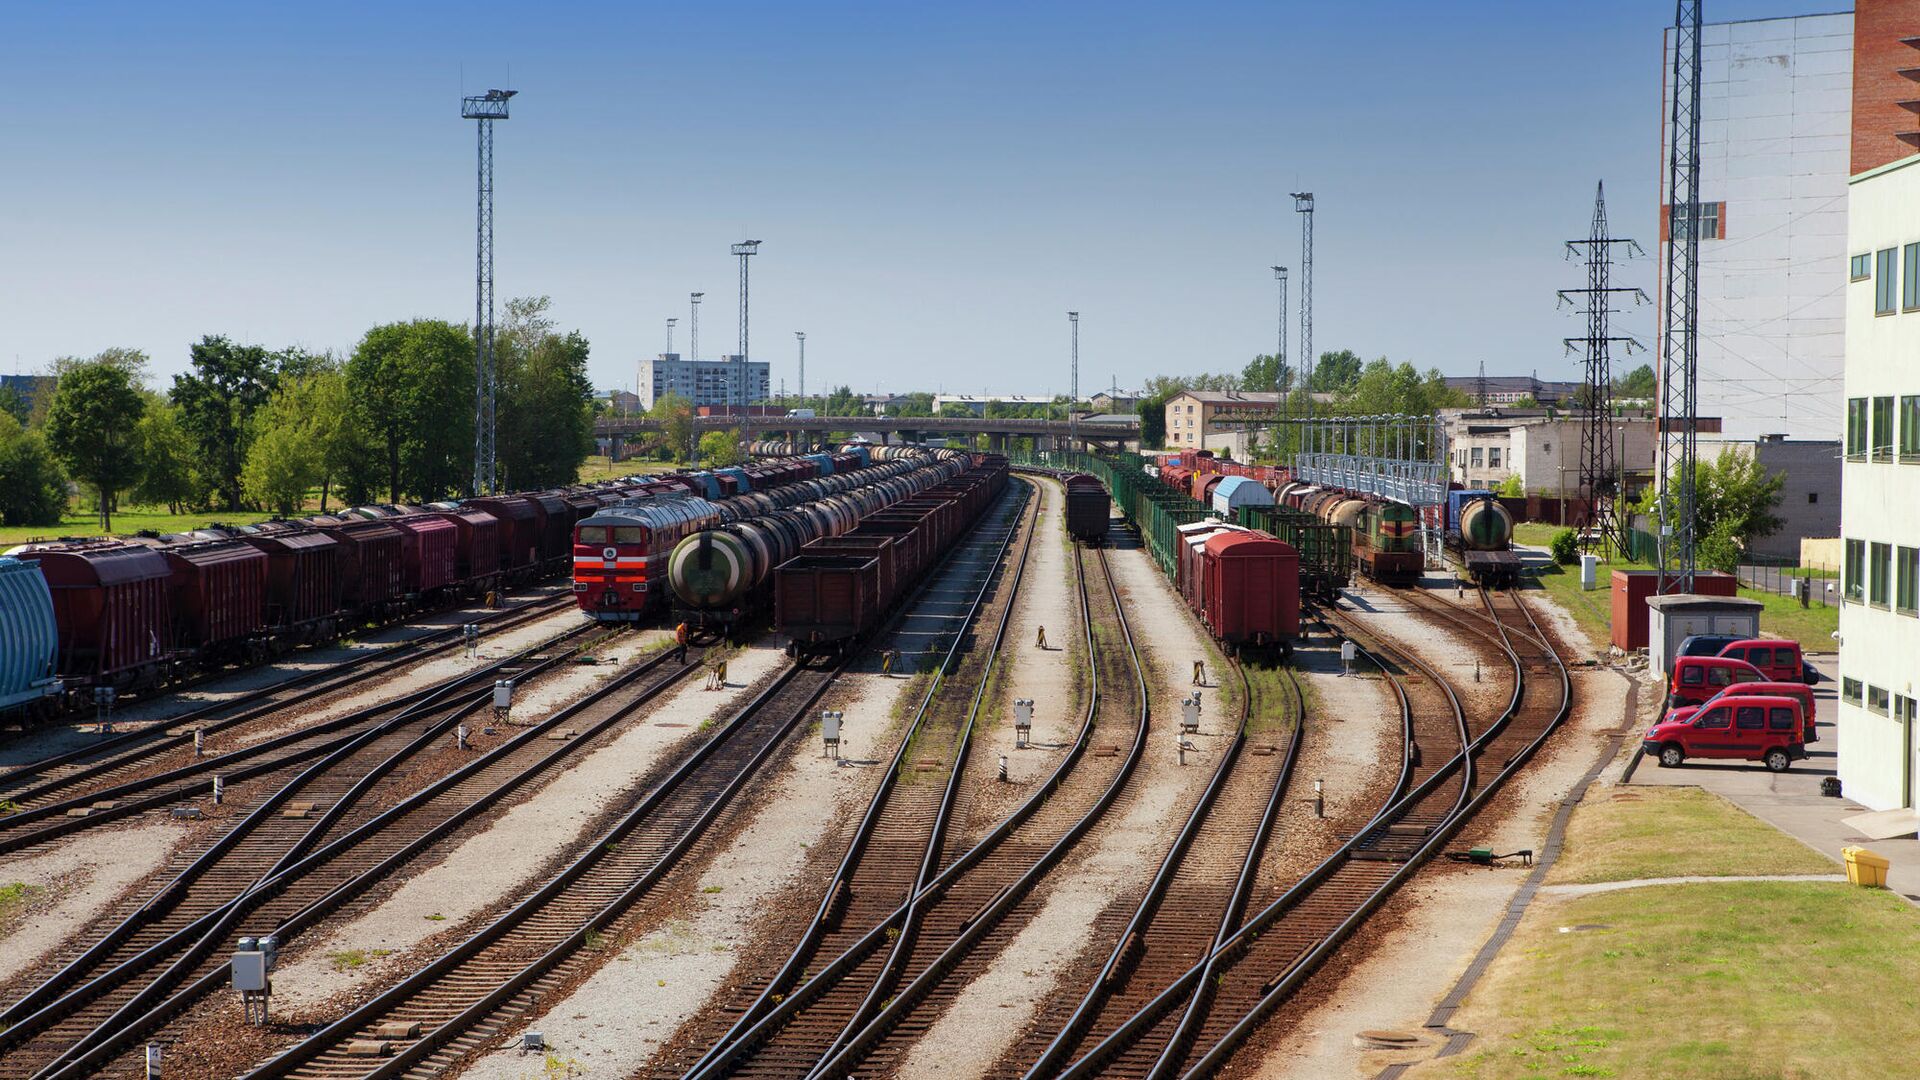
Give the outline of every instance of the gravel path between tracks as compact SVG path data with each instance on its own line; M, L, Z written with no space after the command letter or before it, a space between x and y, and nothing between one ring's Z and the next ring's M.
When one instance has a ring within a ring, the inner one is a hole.
M1143 548L1120 548L1109 552L1109 561L1148 670L1152 730L1143 758L1121 800L1040 887L1046 891L1038 911L984 976L973 981L912 1049L901 1069L901 1076L983 1077L1020 1036L1036 1003L1059 993L1077 998L1086 988L1061 981L1086 951L1097 947L1091 939L1098 915L1125 893L1137 894L1149 879L1213 770L1223 739L1217 719L1217 689L1207 691L1211 711L1185 767L1178 765L1170 743L1179 720L1179 700L1190 691L1194 659L1209 656L1209 680L1220 681L1205 638Z
M1371 1077L1408 1054L1361 1051L1353 1042L1356 1032L1379 1029L1420 1033L1427 1018L1493 932L1526 871L1516 862L1496 869L1439 864L1422 873L1388 903L1374 927L1364 928L1327 969L1309 981L1302 994L1305 1009L1283 1009L1279 1016L1296 1016L1283 1035L1255 1039L1225 1075L1291 1080ZM1628 678L1613 669L1574 667L1572 673L1575 713L1529 766L1459 833L1454 849L1485 846L1504 852L1542 847L1558 802L1573 789L1624 717ZM1568 633L1553 604L1536 593L1527 598L1538 619L1562 640L1585 641ZM1411 1056L1426 1057L1438 1039Z
M25 908L0 929L0 981L12 980L110 907L132 886L165 865L175 846L190 833L183 825L155 823L133 827L86 832L49 849L35 849L27 854L0 861L0 887L22 884L32 889Z
M844 846L844 832L869 800L897 734L892 713L910 680L863 673L842 675L820 706L844 712L842 759L860 764L844 767L824 758L811 730L785 755L773 790L757 801L753 817L703 872L692 895L660 898L679 917L633 943L534 1021L559 1059L576 1061L591 1076L626 1076L644 1067L665 1040L696 1013L732 975L742 958L773 951L757 942L765 922L778 922L787 906L813 910L832 864L819 868L819 858L836 859ZM463 1080L514 1080L538 1073L515 1049L503 1048L481 1058L462 1074Z
M445 931L471 932L464 921L533 885L532 876L553 854L577 844L583 831L630 782L695 734L702 722L745 700L750 686L786 661L776 649L767 647L746 649L729 660L729 691L707 692L697 672L656 706L645 719L583 757L510 808L483 831L467 839L437 863L407 879L374 908L321 936L309 937L276 972L275 997L285 1007L314 1005L407 965L405 953ZM594 682L613 676L615 665L576 668L548 681L543 690L553 703L583 696ZM616 654L629 661L636 652L629 642ZM531 711L532 694L515 708ZM337 962L341 955L356 955L355 963Z

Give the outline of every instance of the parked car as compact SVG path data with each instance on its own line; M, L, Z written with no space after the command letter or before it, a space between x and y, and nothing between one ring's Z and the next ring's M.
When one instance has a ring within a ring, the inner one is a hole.
M1805 663L1798 642L1784 639L1744 639L1728 645L1716 655L1746 661L1762 671L1772 682L1804 682Z
M1722 657L1693 655L1682 657L1676 661L1668 685L1667 708L1702 704L1735 683L1767 682L1766 674L1745 661Z
M1771 772L1787 771L1793 761L1807 757L1802 738L1805 722L1799 699L1791 696L1737 696L1710 703L1677 720L1664 720L1650 728L1643 738L1643 752L1655 757L1662 767L1677 767L1690 757L1763 761Z
M1797 681L1783 682L1757 682L1735 683L1713 697L1703 706L1685 706L1670 710L1665 717L1666 721L1683 720L1701 708L1736 697L1753 696L1777 696L1792 697L1801 702L1804 721L1803 741L1810 743L1818 740L1815 696L1811 688Z
M1683 639L1673 659L1688 656L1717 656L1729 646L1749 639L1736 635L1693 635Z

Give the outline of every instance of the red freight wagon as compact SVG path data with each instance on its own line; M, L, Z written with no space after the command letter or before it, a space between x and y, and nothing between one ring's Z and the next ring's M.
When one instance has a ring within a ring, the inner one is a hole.
M441 503L430 506L430 512L454 526L457 532L455 551L455 573L458 580L475 593L483 592L491 588L499 574L501 554L499 521L490 513L480 508Z
M274 520L249 527L234 535L268 556L267 625L278 643L289 645L332 636L342 604L344 580L340 542L304 524Z
M532 575L532 570L539 562L540 523L534 505L522 496L500 496L470 499L460 504L462 509L479 509L492 515L498 522L499 570L513 579L524 579Z
M790 637L789 654L808 654L827 644L838 647L872 628L882 604L878 560L872 556L802 553L775 569L774 595L777 626Z
M524 496L535 510L537 518L537 563L556 569L571 561L573 547L572 536L576 519L565 499L553 492Z
M174 649L171 604L171 572L166 558L148 548L109 540L17 549L10 553L20 559L39 563L50 587L59 641L59 672L70 687L107 686L123 689L155 685L163 679Z
M387 519L387 523L401 532L403 540L403 582L407 595L417 598L437 593L458 582L457 562L460 533L454 524L434 514L415 512Z
M1110 502L1106 489L1097 478L1084 474L1073 474L1063 478L1066 529L1071 537L1090 544L1100 544L1109 530Z
M315 527L341 543L344 586L342 592L343 606L362 620L382 618L404 597L404 546L400 530L383 520L343 520L328 516L311 519Z
M1261 532L1237 531L1213 534L1203 545L1204 620L1213 634L1225 644L1230 654L1238 651L1278 649L1284 656L1299 631L1299 557L1295 548Z
M268 556L241 540L207 540L184 537L149 544L167 560L171 573L176 645L183 651L197 651L200 656L212 659L245 659L252 648L264 646L266 634Z
M899 584L897 573L894 538L889 536L866 536L848 535L819 537L805 545L801 553L809 554L870 557L876 560L878 568L878 594L884 605L896 597Z

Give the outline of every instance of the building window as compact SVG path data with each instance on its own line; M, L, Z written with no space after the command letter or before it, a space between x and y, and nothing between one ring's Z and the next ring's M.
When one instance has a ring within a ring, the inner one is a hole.
M1920 396L1903 396L1900 400L1899 460L1905 463L1920 463Z
M1889 462L1893 461L1894 433L1894 397L1873 397L1871 409L1872 424L1871 439L1871 459L1877 462Z
M1488 449L1488 468L1499 468L1501 461L1501 448L1493 447Z
M1807 502L1810 504L1817 504L1818 500L1818 492L1808 492Z
M1904 246L1903 253L1903 273L1902 306L1904 311L1913 311L1920 308L1920 243L1911 243Z
M1866 707L1870 712L1884 716L1889 714L1889 693L1886 689L1869 684L1866 688Z
M1860 602L1864 596L1863 584L1865 557L1865 541L1849 539L1844 541L1843 587L1845 600Z
M1864 398L1854 398L1847 401L1846 456L1852 460L1865 460L1867 441L1868 400Z
M1471 459L1471 467L1475 468L1479 468L1483 466L1483 448L1479 447L1474 447L1470 449Z
M1850 280L1855 281L1865 280L1871 276L1871 264L1872 258L1870 254L1863 253L1851 256L1850 263Z
M1862 705L1863 695L1863 687L1860 680L1853 678L1842 678L1841 700L1845 703L1857 706Z
M1871 545L1868 572L1868 602L1874 606L1885 608L1889 605L1892 552L1892 545L1876 542Z
M1903 614L1912 615L1920 614L1920 548L1902 546L1897 548L1895 563L1895 609Z
M1724 239L1725 202L1703 202L1694 204L1696 211L1694 220L1698 223L1697 238L1705 240ZM1686 239L1688 235L1688 224L1684 207L1670 207L1671 232L1675 239Z
M1888 248L1879 250L1876 257L1875 310L1876 315L1892 314L1895 310L1897 272L1896 257L1898 249Z

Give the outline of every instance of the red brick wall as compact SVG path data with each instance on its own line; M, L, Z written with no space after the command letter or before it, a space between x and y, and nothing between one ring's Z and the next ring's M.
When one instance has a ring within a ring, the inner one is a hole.
M1920 74L1920 49L1901 40L1920 37L1920 0L1856 0L1852 116L1851 172L1856 174L1920 152L1920 146L1899 137L1903 134L1920 141L1920 114L1898 104L1903 101L1920 101L1920 82L1899 73L1905 69Z

